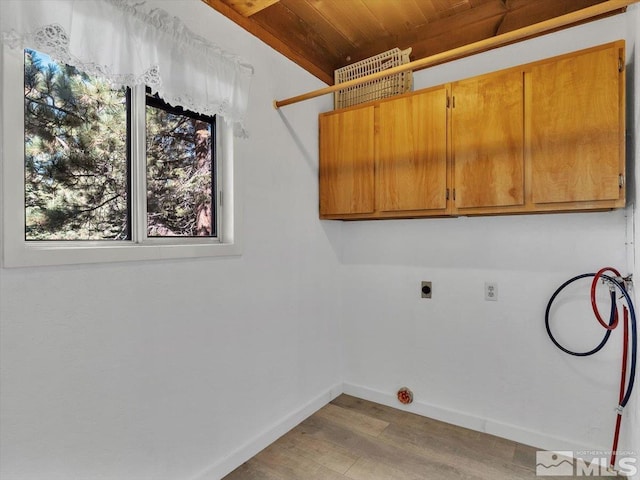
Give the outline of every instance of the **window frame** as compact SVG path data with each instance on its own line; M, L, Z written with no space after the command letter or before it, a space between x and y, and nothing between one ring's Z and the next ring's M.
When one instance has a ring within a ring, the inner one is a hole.
M133 218L143 219L131 224L131 240L26 241L25 236L24 134L24 52L2 44L0 52L1 77L0 142L0 163L2 211L2 263L4 267L19 267L151 260L242 255L242 247L240 231L241 213L238 170L234 158L234 139L232 129L221 117L217 117L215 134L217 179L216 204L217 237L146 237L146 153L145 128L146 94L144 85L133 86L130 105L131 111L130 135L131 139L131 186L130 213Z

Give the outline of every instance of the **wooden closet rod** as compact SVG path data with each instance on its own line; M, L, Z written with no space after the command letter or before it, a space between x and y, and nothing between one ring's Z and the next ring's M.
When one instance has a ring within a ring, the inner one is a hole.
M273 104L275 109L320 96L363 83L410 70L417 70L454 60L467 56L511 43L555 29L559 28L623 8L640 0L607 0L607 1L573 12L506 33L427 57L359 78L330 86L282 100L274 100Z

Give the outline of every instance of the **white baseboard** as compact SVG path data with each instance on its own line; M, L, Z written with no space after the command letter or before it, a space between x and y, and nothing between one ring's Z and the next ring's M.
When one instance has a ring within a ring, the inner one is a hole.
M418 401L406 406L399 402L395 394L388 393L349 383L344 383L343 388L343 393L381 404L473 430L486 433L544 450L587 451L596 450L596 448L563 438L556 437L540 432L529 430L516 425L507 424L494 419L478 417L470 414Z
M342 393L342 384L336 384L312 400L302 407L283 418L278 421L261 433L251 439L239 448L212 466L203 473L198 475L194 480L219 480L268 446Z

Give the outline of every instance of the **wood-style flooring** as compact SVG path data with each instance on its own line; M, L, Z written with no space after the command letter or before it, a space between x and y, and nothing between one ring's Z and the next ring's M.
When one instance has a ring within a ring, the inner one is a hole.
M449 480L456 479L479 480L504 480L535 479L536 453L538 449L490 435L455 426L346 395L341 395L228 475L222 480ZM563 480L571 477L548 477Z

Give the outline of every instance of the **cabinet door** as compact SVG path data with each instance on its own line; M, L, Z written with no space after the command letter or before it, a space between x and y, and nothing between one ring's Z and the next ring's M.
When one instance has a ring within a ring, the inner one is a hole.
M518 69L452 83L452 123L451 132L454 175L454 204L456 209L518 206L524 204L524 138L523 129L524 121L523 74Z
M377 143L378 155L378 211L446 210L447 155L446 148L446 91L445 86L390 101L382 102L379 107L379 130Z
M374 106L321 115L319 119L320 141L320 163L319 172L320 194L320 216L368 213L374 212Z
M531 66L531 95L530 118L531 130L530 151L532 166L532 201L537 204L568 202L582 202L624 199L624 194L619 184L619 175L624 174L624 130L623 75L619 70L619 58L624 58L623 47L618 43L607 48L564 57L554 61Z

